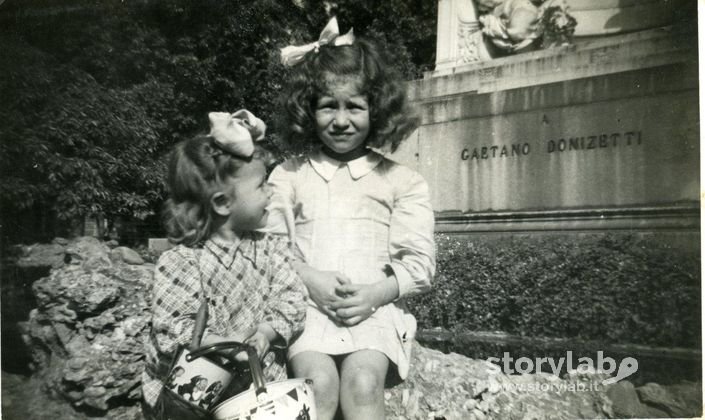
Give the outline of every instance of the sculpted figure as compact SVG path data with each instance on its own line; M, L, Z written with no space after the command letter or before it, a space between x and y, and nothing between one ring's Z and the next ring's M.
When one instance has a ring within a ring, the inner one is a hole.
M475 0L483 33L488 39L496 51L496 55L505 55L529 51L536 49L540 37L539 28L540 9L531 0ZM540 4L541 0L535 2Z
M544 48L569 44L574 33L577 22L568 12L566 2L562 0L474 0L479 14L479 20L486 43L493 57L502 56Z

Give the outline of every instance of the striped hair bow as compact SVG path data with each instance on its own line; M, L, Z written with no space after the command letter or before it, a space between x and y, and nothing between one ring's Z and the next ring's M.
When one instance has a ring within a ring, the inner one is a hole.
M318 41L300 46L288 46L281 49L281 63L288 66L293 66L301 62L308 53L312 51L317 52L321 45L330 45L337 46L353 44L355 38L352 27L345 35L340 35L337 19L333 16L320 34Z

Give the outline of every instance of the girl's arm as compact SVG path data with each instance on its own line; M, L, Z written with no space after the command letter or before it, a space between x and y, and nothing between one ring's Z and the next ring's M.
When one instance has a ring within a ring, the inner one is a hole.
M286 241L274 236L267 236L264 240L269 251L269 259L267 263L270 267L271 272L269 293L265 302L264 317L258 329L271 342L282 341L282 344L287 345L293 336L303 330L306 308L304 285L298 277L291 264L292 256Z
M428 291L435 272L435 247L433 239L434 221L427 184L420 175L404 167L396 167L400 171L408 171L408 173L398 173L389 179L398 182L396 195L390 223L389 250L392 264L380 269L379 281L365 285L360 284L339 286L336 292L347 295L344 300L333 305L337 315L348 325L354 325L369 317L376 309L397 299Z
M260 231L278 235L285 236L293 243L295 238L294 216L295 194L293 184L293 180L296 175L297 166L295 162L291 161L287 161L274 168L268 179L268 183L271 189L272 193L269 206L267 207L268 213L267 225Z
M400 188L401 193L397 196L391 218L389 248L391 259L390 269L398 282L400 299L429 291L435 271L436 263L435 259L434 226L435 221L433 211L430 204L430 197L427 184L421 175L406 168L402 168L411 172L403 178L397 177L405 182Z

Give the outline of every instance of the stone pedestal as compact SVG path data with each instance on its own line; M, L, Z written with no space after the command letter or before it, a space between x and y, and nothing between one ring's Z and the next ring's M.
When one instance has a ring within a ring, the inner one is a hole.
M683 6L683 0L622 0L618 1L612 0L565 0L569 11L578 20L575 32L575 37L594 36L630 32L663 26L671 24L675 8Z
M409 95L421 110L422 126L392 157L418 170L430 184L433 208L439 213L437 230L457 232L523 232L613 230L654 231L697 234L699 227L699 139L697 35L665 28L612 36L570 46L455 67L453 73L441 74L408 83Z

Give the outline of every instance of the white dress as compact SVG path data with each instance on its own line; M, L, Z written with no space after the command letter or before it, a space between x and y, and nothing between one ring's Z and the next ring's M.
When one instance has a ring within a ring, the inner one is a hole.
M383 352L397 366L399 377L404 380L408 373L411 343L416 331L416 320L406 311L402 298L428 290L435 271L435 249L433 240L434 218L426 182L419 174L374 152L349 162L339 162L316 150L307 156L290 159L274 169L269 179L274 191L267 230L282 233L287 232L287 214L294 231L293 236L307 264L317 269L343 272L354 283L362 284L375 282L384 278L383 270L388 266L392 269L399 285L400 299L377 310L371 317L352 327L341 326L330 319L309 299L304 333L290 345L289 358L300 352L311 350L333 355L345 354L364 349L373 349Z

